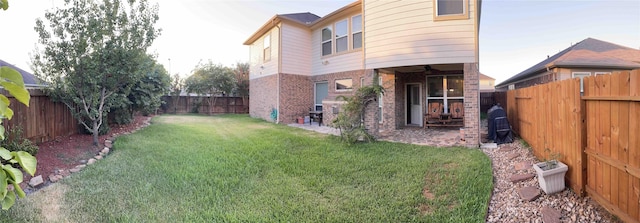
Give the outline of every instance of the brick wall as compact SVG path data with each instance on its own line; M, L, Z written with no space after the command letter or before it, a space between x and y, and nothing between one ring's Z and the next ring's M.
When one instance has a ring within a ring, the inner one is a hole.
M311 92L310 96L308 109L309 106L313 106L314 102L314 88L313 84L316 82L328 82L328 96L322 101L327 101L327 103L323 103L323 123L327 125L332 122L336 115L332 114L333 113L332 106L335 105L339 107L342 105L334 101L339 101L335 98L341 95L346 96L352 96L357 89L361 86L361 77L365 77L365 70L353 70L355 71L350 71L333 73L321 75L311 76L310 81ZM353 90L351 91L335 91L335 80L342 79L346 78L352 78ZM365 84L369 84L371 79L369 77L369 82L365 81Z
M273 108L277 108L277 74L272 75L250 80L250 102L249 113L251 117L263 119L269 121L273 121L270 116Z
M290 74L280 74L280 108L279 113L280 117L279 121L285 124L294 123L297 117L301 117L308 116L309 108L312 108L314 104L313 100L314 92L313 94L314 87L309 76Z
M464 137L466 146L472 148L477 148L479 145L480 134L479 123L479 72L477 67L477 63L465 63L464 66L464 124Z

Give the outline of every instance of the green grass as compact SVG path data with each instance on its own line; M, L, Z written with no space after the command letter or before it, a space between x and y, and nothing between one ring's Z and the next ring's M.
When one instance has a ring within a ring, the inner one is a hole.
M479 150L462 148L439 148L384 142L348 146L340 142L339 138L261 121L240 115L210 116L161 116L154 118L152 125L134 134L118 137L111 155L71 177L22 199L9 211L0 213L0 222L40 221L109 222L483 222L492 188L491 160Z

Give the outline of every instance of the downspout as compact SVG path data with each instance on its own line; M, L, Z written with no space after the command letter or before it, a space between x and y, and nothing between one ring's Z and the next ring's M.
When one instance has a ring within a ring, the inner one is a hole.
M281 57L282 41L281 28L278 26L281 24L277 24L273 26L278 29L278 64L277 62L278 67L276 76L277 80L276 99L276 104L277 116L276 123L280 123L281 117L280 112L281 114L280 105L280 87L281 77L280 75L282 70L281 66L282 62ZM275 21L275 17L272 21L272 25Z

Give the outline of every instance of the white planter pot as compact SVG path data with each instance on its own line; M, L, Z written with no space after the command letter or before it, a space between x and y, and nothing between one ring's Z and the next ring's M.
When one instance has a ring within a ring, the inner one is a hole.
M541 188L546 194L551 194L559 192L565 189L565 182L564 178L565 174L568 170L568 166L558 160L556 168L551 169L547 170L542 170L546 167L547 163L543 162L537 163L533 166L537 173L538 181Z

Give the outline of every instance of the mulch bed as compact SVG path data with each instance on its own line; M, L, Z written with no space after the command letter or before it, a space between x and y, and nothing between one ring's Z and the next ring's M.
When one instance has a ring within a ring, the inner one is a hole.
M61 137L51 141L39 144L39 150L36 156L37 160L36 176L41 175L45 182L44 186L49 184L48 179L49 175L55 174L62 171L71 169L78 165L82 164L95 155L104 148L104 140L111 136L124 134L125 133L135 131L138 127L143 125L144 121L150 117L136 116L131 123L124 125L110 125L110 132L99 137L99 146L94 146L92 135L82 134L76 134L66 137ZM42 187L31 188L27 185L32 176L25 174L24 180L21 186L27 192L32 192Z

